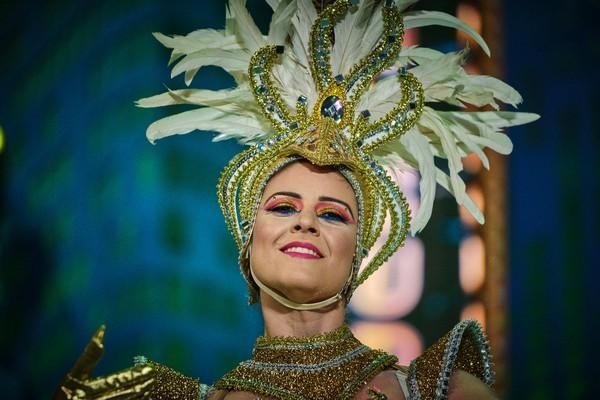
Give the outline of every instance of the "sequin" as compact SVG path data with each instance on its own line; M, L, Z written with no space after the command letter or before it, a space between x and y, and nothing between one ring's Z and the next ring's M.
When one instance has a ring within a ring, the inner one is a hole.
M262 337L257 339L252 359L241 363L234 370L227 374L214 386L218 389L233 391L247 391L261 395L271 396L283 400L315 400L352 399L361 388L378 373L395 365L398 360L395 356L371 349L359 342L352 334L349 327L345 325L335 331L314 337Z

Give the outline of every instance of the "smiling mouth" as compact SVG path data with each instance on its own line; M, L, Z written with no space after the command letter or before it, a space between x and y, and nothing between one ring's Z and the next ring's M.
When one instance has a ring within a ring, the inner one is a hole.
M310 259L318 259L323 258L319 251L315 246L308 244L294 242L288 244L280 249L283 253L292 257Z

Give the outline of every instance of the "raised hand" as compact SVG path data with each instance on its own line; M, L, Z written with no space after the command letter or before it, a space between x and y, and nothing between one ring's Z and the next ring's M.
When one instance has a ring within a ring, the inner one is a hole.
M104 400L117 399L121 400L136 399L148 399L156 380L156 366L151 363L146 363L115 373L95 378L90 377L95 367L104 353L103 339L106 327L102 325L91 338L85 349L61 383L54 396L54 400Z

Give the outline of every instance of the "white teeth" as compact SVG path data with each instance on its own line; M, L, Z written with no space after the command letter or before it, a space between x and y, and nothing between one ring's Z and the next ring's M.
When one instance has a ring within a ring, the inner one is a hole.
M310 249L302 247L291 247L284 250L285 253L291 252L308 254L313 255L319 257L319 255L314 251Z

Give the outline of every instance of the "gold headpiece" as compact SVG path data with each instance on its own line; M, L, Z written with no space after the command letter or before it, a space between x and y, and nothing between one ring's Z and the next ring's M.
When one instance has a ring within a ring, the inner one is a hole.
M379 238L387 216L391 228L384 244L358 275L355 267L346 298L402 245L408 232L410 218L407 204L398 186L388 175L384 166L410 165L420 171L421 206L414 219L412 234L422 229L430 217L436 182L444 187L482 223L484 217L466 194L464 183L458 174L462 168L461 158L474 151L487 164L482 148L489 147L501 153L510 153L513 144L499 129L533 121L539 117L535 114L494 111L477 112L455 111L438 111L426 103L444 102L461 108L466 103L478 106L490 105L498 110L495 99L514 106L522 100L517 91L496 78L467 75L462 68L464 51L446 54L431 49L402 46L404 29L436 24L464 30L489 53L484 41L476 32L454 17L440 12L403 12L413 1L336 0L318 15L310 1L268 1L274 12L268 36L262 35L245 9L244 0L230 0L225 30L204 29L182 36L155 35L160 42L172 49L173 76L184 72L188 86L202 65L218 65L236 79L237 88L216 91L192 89L171 91L138 101L140 106L152 107L176 104L195 104L203 107L155 121L147 130L150 141L174 134L184 134L196 129L220 132L214 140L233 138L251 146L231 160L218 181L218 198L228 226L240 250L247 245L264 185L270 176L291 160L306 159L316 165L340 167L360 195L359 232L356 260L358 264ZM450 174L446 175L434 165L434 156L448 159Z

